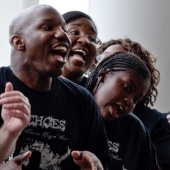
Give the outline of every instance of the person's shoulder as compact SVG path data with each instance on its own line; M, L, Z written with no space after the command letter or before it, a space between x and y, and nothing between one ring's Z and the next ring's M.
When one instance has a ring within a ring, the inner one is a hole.
M135 115L136 115L140 118L141 117L152 118L152 120L157 121L161 119L165 119L165 114L153 108L143 105L137 105L134 110L135 111L133 111Z
M9 66L3 66L3 67L0 67L0 84L1 86L4 85L7 82L7 80L10 76L11 73L10 73L10 67ZM1 90L3 90L1 89ZM2 88L2 87L1 87Z
M10 66L1 66L0 69L7 70L5 69L10 69Z
M68 89L75 94L81 95L85 96L84 95L91 97L92 97L91 93L85 88L73 82L66 78L62 77L57 77L58 81L62 86L64 88Z
M121 117L119 121L121 122L121 124L127 125L127 126L135 128L136 127L144 128L145 129L143 124L141 120L135 115L133 113L129 113L131 114L128 114L124 116Z
M169 128L170 124L169 125L168 119L167 119L165 114L153 108L147 107L149 106L141 106L137 106L139 107L132 112L142 121L149 131L150 133L156 129L164 129Z
M10 67L8 66L3 66L1 67L0 68L0 73L1 77L2 77L9 74L10 72Z
M145 131L145 127L141 120L136 116L132 113L128 113L130 114L125 115L114 120L109 122L110 121L104 121L107 127L112 127L113 130L113 127L117 127L123 131L123 132L127 131L126 132L136 131L137 132L140 128L143 131Z
M9 66L4 66L0 67L0 73L8 71L10 68Z
M87 79L89 79L85 76L83 76L81 80L78 84L79 85L83 87L85 87L86 83L87 83Z
M60 76L56 78L59 80L58 81L62 84L64 85L62 86L68 86L66 87L74 89L79 90L85 90L85 88L73 82L66 78L61 76L61 77Z

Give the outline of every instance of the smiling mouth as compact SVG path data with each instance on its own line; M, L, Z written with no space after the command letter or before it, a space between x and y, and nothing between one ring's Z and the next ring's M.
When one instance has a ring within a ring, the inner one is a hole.
M76 50L71 51L70 55L73 56L81 57L84 61L85 59L86 54L87 55L85 51L80 49L76 49Z
M118 113L118 109L117 106L113 105L115 106L111 105L113 106L110 106L109 110L110 116L114 119L119 117Z
M53 47L51 51L51 53L54 57L54 54L56 56L60 56L65 60L67 52L68 49L64 46L55 46L57 47Z
M124 115L125 108L123 108L123 106L115 104L111 106L109 110L110 110L110 114L112 117L113 118L117 118L122 116L123 115Z

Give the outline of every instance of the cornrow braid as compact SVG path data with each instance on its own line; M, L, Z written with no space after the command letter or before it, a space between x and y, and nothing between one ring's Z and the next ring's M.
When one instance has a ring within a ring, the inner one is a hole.
M143 47L140 43L133 41L129 38L124 38L126 39L112 39L106 42L102 43L98 49L98 55L100 54L110 46L119 44L120 45L124 48L125 51L135 54L137 56L145 63L149 70L151 75L151 78L150 87L147 93L144 98L140 103L142 103L145 105L149 105L153 106L156 100L158 93L157 87L160 81L160 72L157 70L156 65L156 58L150 51Z
M99 76L103 77L108 73L110 72L125 71L128 69L132 69L136 71L146 80L146 79L150 79L150 73L148 69L141 59L140 59L134 55L128 52L118 52L116 53L115 53L106 58L102 61L99 64L92 72L89 77L86 84L86 88L92 93L94 92L94 89L96 86L97 81Z

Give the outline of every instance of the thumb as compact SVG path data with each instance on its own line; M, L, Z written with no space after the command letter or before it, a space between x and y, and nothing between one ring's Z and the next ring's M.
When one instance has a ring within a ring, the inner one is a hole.
M79 151L72 151L71 154L74 159L81 159L82 157L82 153Z
M13 91L13 86L11 82L7 82L5 88L5 92Z
M21 165L24 161L29 159L31 156L31 151L27 151L26 153L20 155L13 158L14 163L15 162L19 165Z

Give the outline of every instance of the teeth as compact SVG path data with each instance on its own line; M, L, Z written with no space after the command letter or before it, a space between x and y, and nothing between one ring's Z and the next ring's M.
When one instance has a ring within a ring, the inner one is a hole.
M115 114L115 117L118 118L120 116L117 114Z
M76 49L78 50L74 50L74 52L79 52L83 54L84 57L86 54L86 52L80 49Z
M53 50L57 50L65 52L67 51L67 48L64 46L58 46L54 48L53 49Z
M119 108L122 112L123 111L123 107L121 106L119 106Z

